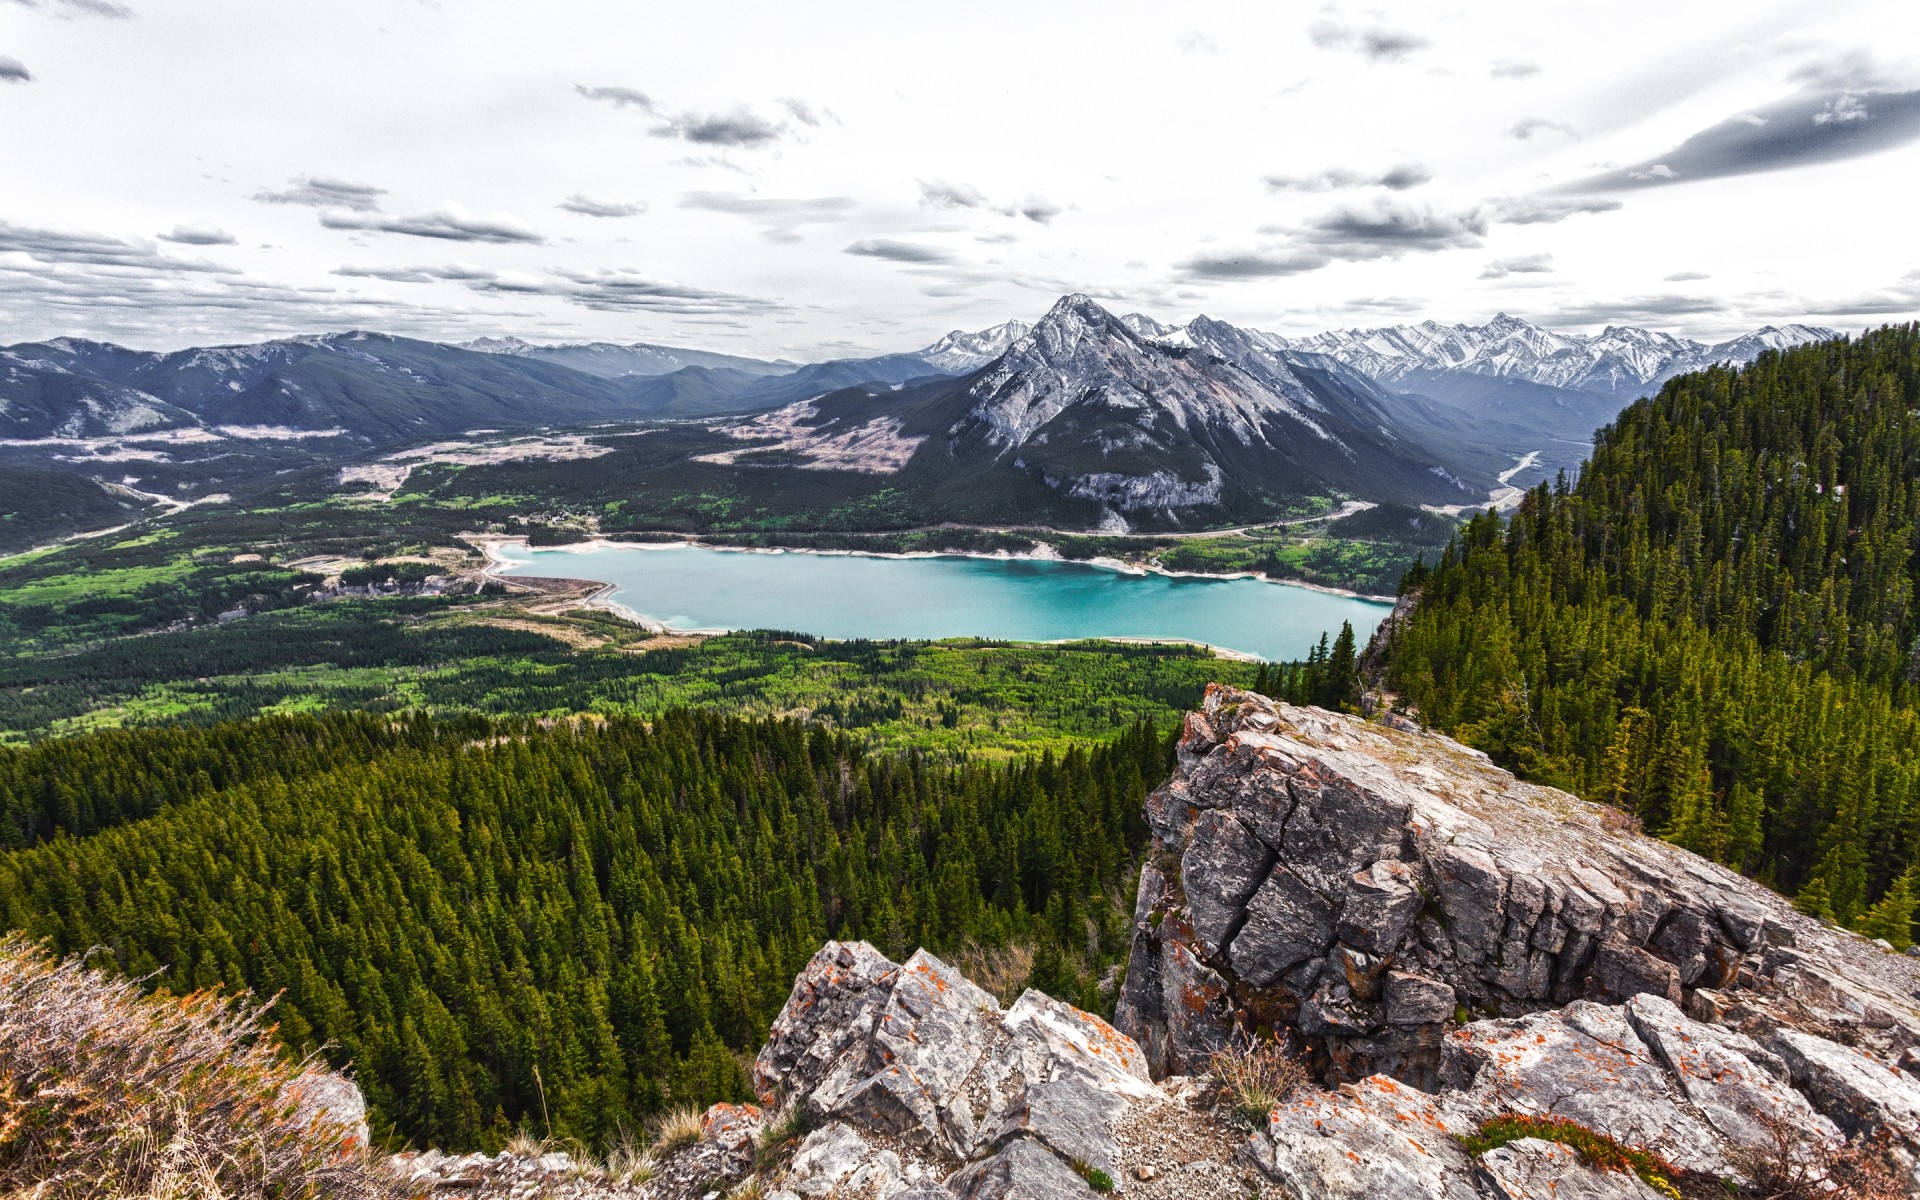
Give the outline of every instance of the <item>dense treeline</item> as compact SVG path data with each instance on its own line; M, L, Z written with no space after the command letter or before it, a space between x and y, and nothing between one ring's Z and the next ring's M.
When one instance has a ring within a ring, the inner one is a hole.
M1392 648L1389 682L1428 719L1536 778L1633 809L1653 831L1798 894L1804 907L1905 942L1920 851L1920 641L1913 595L1920 578L1920 326L1909 325L1763 357L1745 370L1716 369L1676 379L1598 433L1592 460L1576 484L1543 485L1529 494L1504 529L1491 513L1472 522L1420 586L1419 603Z
M419 716L394 720L349 711L313 716L276 716L245 724L166 728L139 732L113 731L19 748L0 748L0 849L24 849L59 834L83 836L152 814L164 808L265 777L285 783L362 763L401 748L420 750L458 744L492 733L493 725L479 716L435 722Z
M1085 1004L1098 1005L1097 973L1124 953L1130 872L1142 842L1141 798L1170 766L1170 743L1142 724L1103 746L1012 762L935 767L917 756L866 756L843 735L793 722L675 711L654 721L456 722L349 715L253 721L200 730L147 730L88 736L19 752L4 773L14 827L44 843L0 856L0 921L70 951L102 946L122 970L179 990L216 985L276 996L283 1037L353 1064L382 1126L416 1142L448 1147L495 1145L518 1125L597 1141L671 1104L742 1096L738 1051L756 1048L804 961L826 937L866 937L893 955L927 947L1036 947L1029 981Z

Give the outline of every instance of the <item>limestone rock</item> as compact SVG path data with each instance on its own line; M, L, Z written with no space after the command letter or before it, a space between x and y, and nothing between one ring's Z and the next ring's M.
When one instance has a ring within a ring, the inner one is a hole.
M1784 1028L1775 1033L1769 1045L1785 1060L1794 1081L1834 1123L1851 1134L1871 1134L1884 1129L1920 1152L1920 1080L1865 1052L1799 1031Z
M1174 775L1145 805L1153 842L1137 900L1133 946L1115 1022L1142 1047L1155 1074L1200 1072L1237 1027L1278 1024L1304 1039L1328 1086L1384 1072L1421 1087L1438 1085L1442 1038L1462 1009L1473 1017L1517 1017L1586 1000L1618 1005L1647 994L1684 1008L1700 990L1727 993L1738 1031L1763 1042L1773 1028L1846 1028L1848 1042L1891 1065L1920 1043L1917 964L1802 916L1765 888L1670 844L1632 832L1614 811L1518 780L1475 750L1416 728L1373 724L1216 685L1184 726Z
M1681 1087L1687 1099L1726 1140L1757 1152L1774 1147L1776 1130L1793 1132L1809 1157L1814 1149L1835 1147L1843 1140L1838 1129L1793 1088L1786 1063L1745 1035L1692 1020L1664 998L1641 994L1623 1006L1628 1021Z
M1082 1177L1060 1158L1032 1141L1021 1139L1013 1142L988 1159L963 1169L948 1181L947 1188L963 1200L1090 1200L1095 1194Z
M1652 1150L1681 1168L1725 1175L1731 1170L1728 1153L1713 1129L1688 1109L1673 1079L1638 1036L1622 1008L1581 1001L1560 1010L1515 1019L1484 1021L1463 1027L1448 1036L1443 1076L1459 1093L1448 1098L1452 1107L1484 1119L1510 1112L1571 1120L1629 1146Z
M1577 1152L1559 1143L1530 1138L1518 1140L1488 1152L1480 1158L1480 1177L1491 1200L1661 1200L1661 1196L1632 1173L1601 1171L1587 1164Z
M1340 1091L1307 1093L1276 1109L1250 1150L1261 1169L1295 1196L1350 1200L1479 1200L1471 1161L1452 1136L1432 1098L1384 1077L1374 1077Z

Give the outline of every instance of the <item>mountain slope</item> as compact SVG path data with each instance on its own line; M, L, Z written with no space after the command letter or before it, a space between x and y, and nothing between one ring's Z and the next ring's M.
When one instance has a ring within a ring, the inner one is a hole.
M1332 363L1294 365L1276 354L1225 356L1241 346L1230 326L1206 327L1210 347L1170 345L1144 338L1085 296L1068 296L990 365L969 376L890 391L858 389L812 398L735 430L800 460L800 466L898 473L900 485L930 499L955 518L1039 519L1082 524L1168 526L1265 516L1310 497L1344 494L1413 502L1461 503L1479 500L1493 486L1491 454L1482 461L1442 461L1402 428L1398 409L1416 408Z
M1389 684L1434 727L1452 732L1537 779L1629 807L1650 830L1799 894L1805 907L1852 922L1906 881L1920 881L1920 780L1909 749L1920 742L1919 672L1920 490L1920 325L1784 351L1740 370L1690 374L1629 407L1596 437L1592 459L1570 490L1536 488L1506 528L1484 517L1469 524L1385 645Z
M481 427L512 428L643 418L648 414L632 383L599 378L540 360L469 351L424 341L360 332L286 339L250 345L197 348L161 354L70 340L9 348L0 354L0 392L7 404L5 415L29 436L49 436L68 428L77 436L196 426L278 427L300 431L339 431L365 444L382 445L450 435Z

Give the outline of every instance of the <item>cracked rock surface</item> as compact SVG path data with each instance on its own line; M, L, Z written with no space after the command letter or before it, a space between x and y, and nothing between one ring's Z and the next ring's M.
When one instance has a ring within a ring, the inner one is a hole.
M1571 1119L1690 1170L1737 1181L1741 1162L1787 1137L1793 1154L1813 1157L1849 1138L1884 1136L1920 1188L1920 963L1798 914L1778 894L1681 849L1634 832L1619 813L1513 777L1476 751L1400 720L1384 726L1215 685L1186 723L1174 775L1145 805L1153 840L1136 903L1135 934L1115 1024L1139 1043L1155 1077L1197 1074L1233 1036L1271 1029L1292 1042L1327 1088L1277 1110L1253 1151L1268 1174L1300 1196L1533 1195L1563 1156L1531 1148L1469 1165L1451 1137L1508 1113ZM1569 1180L1557 1195L1607 1194L1635 1194L1622 1180Z

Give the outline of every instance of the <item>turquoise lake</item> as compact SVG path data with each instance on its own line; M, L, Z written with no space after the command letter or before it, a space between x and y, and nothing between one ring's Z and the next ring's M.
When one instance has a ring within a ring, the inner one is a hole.
M1077 563L947 556L906 559L802 553L752 553L687 546L531 550L522 544L500 546L497 574L588 579L613 585L610 601L654 622L682 630L780 629L836 639L933 639L970 636L1013 641L1049 641L1107 637L1187 639L1272 660L1302 658L1319 636L1350 620L1362 643L1392 606L1275 582L1140 575Z

